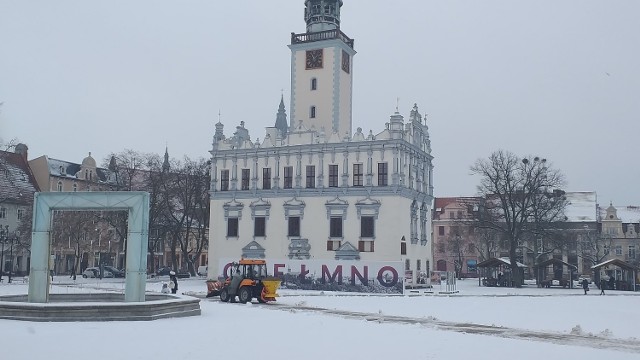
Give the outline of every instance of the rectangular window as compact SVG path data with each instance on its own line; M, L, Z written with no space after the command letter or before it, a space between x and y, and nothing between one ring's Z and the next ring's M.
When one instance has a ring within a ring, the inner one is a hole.
M242 169L242 175L241 186L241 190L248 190L249 188L250 173L250 169Z
M288 236L291 237L299 237L300 235L300 218L298 217L293 216L288 218Z
M445 235L445 227L443 226L438 226L438 235L443 236Z
M263 168L263 172L262 189L271 189L271 168Z
M378 163L378 186L388 186L388 163L384 162L385 163Z
M311 165L310 166L306 166L306 188L315 188L315 166Z
M17 219L21 221L24 216L25 210L23 209L18 209L17 212Z
M363 164L353 164L353 186L363 186Z
M374 241L364 241L362 240L358 242L358 250L361 252L374 252Z
M406 242L401 242L401 255L406 255L407 253L407 249Z
M373 238L374 236L374 217L372 216L362 216L361 219L361 233L360 237L363 238Z
M6 208L2 207L1 209L0 207L0 218L6 218Z
M335 251L339 249L341 245L341 241L332 240L328 240L327 243L327 251Z
M221 191L228 191L229 189L229 170L221 170Z
M342 238L343 236L343 218L341 217L331 217L330 220L330 237L333 238Z
M629 245L628 250L628 255L629 259L636 259L636 246L634 245Z
M255 217L254 224L254 237L265 237L266 235L266 221L265 217Z
M292 187L293 171L293 167L291 166L286 166L288 167L284 167L284 188L287 189L291 189Z
M421 269L421 261L419 258L416 263L416 271L420 271Z
M338 187L338 165L329 165L329 187Z
M621 245L617 245L615 249L615 252L616 256L622 256L622 247Z
M239 228L238 227L239 223L237 217L231 217L227 219L227 237L238 237L238 232Z

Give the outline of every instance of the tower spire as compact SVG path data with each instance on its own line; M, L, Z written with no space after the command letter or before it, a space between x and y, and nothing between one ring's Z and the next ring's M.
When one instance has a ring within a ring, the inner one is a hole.
M166 145L164 157L164 161L162 167L163 172L168 172L170 168L169 162L168 145Z
M287 134L288 130L287 116L285 108L283 94L281 96L281 100L279 105L275 126L280 132L283 137Z

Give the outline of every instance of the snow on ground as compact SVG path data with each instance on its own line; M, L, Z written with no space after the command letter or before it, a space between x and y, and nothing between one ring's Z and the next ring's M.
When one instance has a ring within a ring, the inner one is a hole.
M493 288L478 287L477 282L467 280L458 283L459 293L452 295L392 296L372 296L281 290L278 305L226 304L213 299L201 299L202 316L142 322L37 323L0 320L0 354L6 359L62 359L78 357L95 360L121 358L126 359L210 359L224 357L291 359L345 359L354 357L372 359L400 358L423 359L466 358L489 359L498 354L514 355L523 360L546 358L557 359L567 355L583 359L640 359L640 331L636 328L640 319L639 294L608 291L606 296L598 296L599 291L593 287L588 296L584 296L581 289ZM51 293L78 292L123 291L124 285L121 279L79 279L74 282L62 276L56 278ZM490 325L489 329L507 329L501 334L480 335L451 329L464 323ZM204 294L206 287L204 279L186 279L179 282L180 292ZM433 326L424 323L410 324L392 321L394 315L418 319L438 320L454 326ZM28 285L1 283L0 294L26 294ZM368 314L352 316L312 311L313 307L350 311ZM589 337L563 344L563 336L569 336L573 333L592 333ZM159 292L163 278L148 281L147 290ZM616 342L625 342L634 345L622 350L616 348ZM540 336L528 338L527 331L537 331Z

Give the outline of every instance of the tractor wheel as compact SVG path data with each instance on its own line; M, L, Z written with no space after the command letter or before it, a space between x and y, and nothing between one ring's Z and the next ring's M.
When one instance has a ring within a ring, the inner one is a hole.
M224 302L228 302L230 300L230 296L228 292L228 290L226 287L222 289L220 293L220 300Z
M252 292L250 287L246 286L240 288L239 293L238 292L239 301L244 304L251 301L252 296Z

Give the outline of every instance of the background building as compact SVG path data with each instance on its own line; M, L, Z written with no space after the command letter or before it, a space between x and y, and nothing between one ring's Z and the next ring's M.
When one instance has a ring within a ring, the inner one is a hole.
M30 229L31 216L34 194L40 190L27 161L28 149L25 144L17 144L14 152L0 151L0 272L6 274L10 272L17 275L23 275L28 271L30 263L29 251L31 234Z

